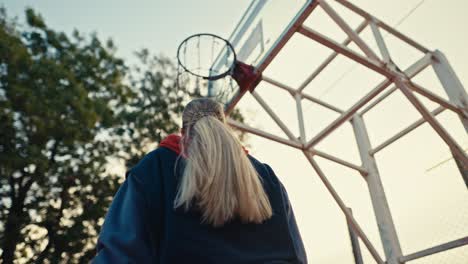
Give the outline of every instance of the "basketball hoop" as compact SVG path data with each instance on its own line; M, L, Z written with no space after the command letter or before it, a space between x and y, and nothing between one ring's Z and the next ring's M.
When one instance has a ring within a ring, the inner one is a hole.
M211 97L224 104L234 92L238 89L242 92L249 90L253 90L260 80L261 75L255 71L254 67L246 64L237 60L237 56L233 47L229 41L216 35L207 33L203 33L190 36L181 42L177 51L177 57L179 69L177 79L178 86L181 78L186 77L183 82L188 88L189 93L194 96Z

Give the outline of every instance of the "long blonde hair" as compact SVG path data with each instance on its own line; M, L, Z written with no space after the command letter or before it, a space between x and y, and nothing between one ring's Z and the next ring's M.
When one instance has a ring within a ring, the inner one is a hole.
M220 226L237 216L242 222L260 223L272 217L272 208L259 176L247 156L241 144L235 135L226 124L223 108L220 104L210 99L203 98L191 101L185 108L183 114L183 127L182 152L186 159L186 166L178 190L174 204L175 208L183 206L186 210L193 206L197 207L202 213L203 221L216 226Z

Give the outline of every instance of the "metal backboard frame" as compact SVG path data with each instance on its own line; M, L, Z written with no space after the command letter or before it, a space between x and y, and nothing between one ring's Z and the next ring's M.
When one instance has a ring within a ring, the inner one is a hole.
M295 33L300 34L334 51L324 62L305 79L299 87L291 87L273 78L263 75L261 80L288 92L295 99L299 129L299 135L295 135L261 96L255 91L251 91L252 96L264 109L287 136L287 139L232 120L227 121L233 127L300 150L305 156L344 214L353 233L360 238L377 263L386 263L393 264L402 263L468 244L468 236L403 256L398 237L382 184L374 155L420 126L425 123L429 124L447 145L451 151L463 178L468 188L468 157L457 142L435 117L442 112L448 110L457 114L465 129L468 133L468 95L443 53L437 50L432 51L346 0L334 0L340 5L365 19L356 29L352 29L349 25L329 3L330 0L289 1L295 3L294 14L278 31L271 35L275 42L263 36L266 24L258 14L265 8L267 0L259 0L252 3L229 39L240 54L245 63L252 64L261 75ZM344 56L385 77L384 81L379 84L349 108L344 110L327 103L304 92L305 87L311 82L338 56ZM315 160L315 155L355 170L361 174L367 183L384 251L385 257L381 257L333 186ZM363 117L369 111L398 89L420 114L421 118L377 146L371 145ZM362 164L357 165L321 151L316 150L315 146L348 120L352 124ZM307 100L338 113L339 117L313 137L306 137L302 104L303 100ZM421 58L405 70L400 70L394 62L382 34L383 30L400 41L419 51ZM339 41L324 35L303 24L316 8L320 8L348 35L345 40ZM428 66L432 66L449 99L444 99L411 80ZM379 52L375 52L360 34L366 27L370 27ZM247 91L239 88L226 105L227 112L232 110ZM429 111L416 95L416 93L440 105L433 111ZM357 45L360 53L348 47L351 43ZM260 55L254 57L254 50L260 48Z

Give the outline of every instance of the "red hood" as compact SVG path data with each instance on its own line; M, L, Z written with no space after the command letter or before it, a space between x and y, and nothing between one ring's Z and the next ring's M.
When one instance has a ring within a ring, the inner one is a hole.
M181 136L176 134L170 134L160 142L159 146L168 148L173 151L180 155L181 151L180 140L181 142Z
M173 151L177 153L179 156L181 153L181 147L180 143L181 139L181 136L176 134L170 134L160 142L159 146L168 148ZM246 154L248 154L248 150L244 147L243 148Z

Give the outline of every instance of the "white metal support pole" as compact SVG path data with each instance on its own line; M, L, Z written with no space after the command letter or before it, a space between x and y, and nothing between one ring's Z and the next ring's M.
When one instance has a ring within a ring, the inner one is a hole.
M338 164L340 164L346 167L357 170L363 177L366 177L367 175L367 171L361 166L356 165L336 157L318 150L314 149L309 149L305 151L313 155L321 157L330 161L332 161Z
M370 101L386 88L393 82L387 79L383 81L366 95L362 98L345 112L341 115L329 125L306 143L305 148L307 149L316 145L331 133L337 128L347 121L364 105Z
M288 137L290 140L297 141L297 139L294 135L288 128L281 120L261 97L256 91L252 91L251 93L253 96L257 101L264 109L270 116L275 122L283 131Z
M383 37L377 25L376 24L375 20L371 20L373 21L370 21L370 26L372 30L374 37L378 46L383 59L384 63L388 63L391 61L391 57Z
M410 79L412 78L422 71L428 66L431 64L432 58L431 60L432 56L431 53L427 53L426 55L407 68L404 72L405 75ZM387 89L387 91L378 98L375 100L359 113L362 116L391 94L398 89L395 85L391 88Z
M424 257L452 249L468 245L468 236L455 240L442 244L423 250L401 257L400 260L402 262L410 261Z
M459 107L464 111L465 115L458 115L464 127L466 132L468 133L468 96L461 82L445 56L442 52L436 50L433 54L433 61L432 65L434 70L440 81L445 91L448 96L450 101ZM454 154L455 160L462 176L468 189L468 169L465 169L468 167L461 163L459 159L456 159Z
M373 155L386 147L394 142L412 131L420 126L426 122L426 119L422 118L421 118L406 128L402 130L376 147L372 150L370 152L371 155ZM446 108L440 106L431 112L432 116L436 116L446 110Z
M364 264L360 247L358 237L352 227L348 220L347 222L348 226L348 231L349 233L352 250L355 263L356 264ZM352 215L352 209L350 208L348 208L349 213Z
M468 170L468 158L461 147L457 143L435 118L426 108L413 93L410 89L406 79L395 78L395 82L396 84L406 97L414 106L421 114L445 142L449 147L453 153L454 157L462 168L464 170Z
M303 146L298 142L282 138L278 136L261 130L256 128L254 128L242 123L229 118L228 117L227 122L227 123L234 128L238 129L245 132L248 132L255 135L274 141L294 148L302 150Z
M451 102L464 110L466 116L459 115L460 118L468 134L468 96L461 82L447 60L443 53L437 50L433 54L433 61L432 66L442 85Z
M388 204L380 177L375 158L369 154L371 146L367 131L362 117L355 114L351 120L353 127L363 166L368 172L366 179L379 231L382 243L388 264L398 264L402 253L399 241Z
M306 140L305 126L303 113L302 102L302 98L301 94L297 93L295 95L296 104L298 119L300 135L300 140L302 144L305 144Z
M356 233L360 238L378 264L386 264L382 259L379 254L361 228L355 219L348 210L346 206L341 198L331 184L319 166L313 158L311 154L306 151L302 151L311 165L316 172L320 179L334 199L342 211L345 215L350 225ZM389 264L394 264L392 263L386 263Z
M417 49L424 53L426 53L430 51L425 47L413 40L396 30L394 28L379 20L362 9L350 2L352 1L344 0L337 0L335 1L346 7L352 11L360 15L364 18L370 20L374 20L377 24L380 27L396 37Z
M345 56L385 76L391 78L395 75L394 71L383 65L382 61L378 61L368 58L367 56L363 56L347 47L324 35L320 33L309 27L302 25L298 32L307 37L312 39L321 44L328 47Z
M409 88L413 90L415 92L420 94L424 96L428 99L434 102L439 104L444 107L453 111L458 114L462 116L462 117L465 116L463 109L432 92L413 82L412 82L410 83L409 84Z
M263 75L262 80L273 85L286 91L287 91L292 94L299 93L301 96L303 98L320 105L331 110L341 114L341 113L345 112L344 111L334 106L316 98L302 92L296 90L284 84Z
M304 90L310 82L311 82L329 65L339 54L338 52L334 51L333 53L329 55L325 61L313 72L307 78L299 87L298 90L300 92ZM368 25L368 21L364 20L355 30L357 34L361 33L366 27ZM342 45L346 46L350 44L352 40L349 37L341 43Z
M350 26L346 23L344 19L340 16L336 12L326 1L327 0L319 0L319 4L323 9L335 22L348 36L363 52L368 57L372 60L379 62L380 60L370 47L366 44Z

